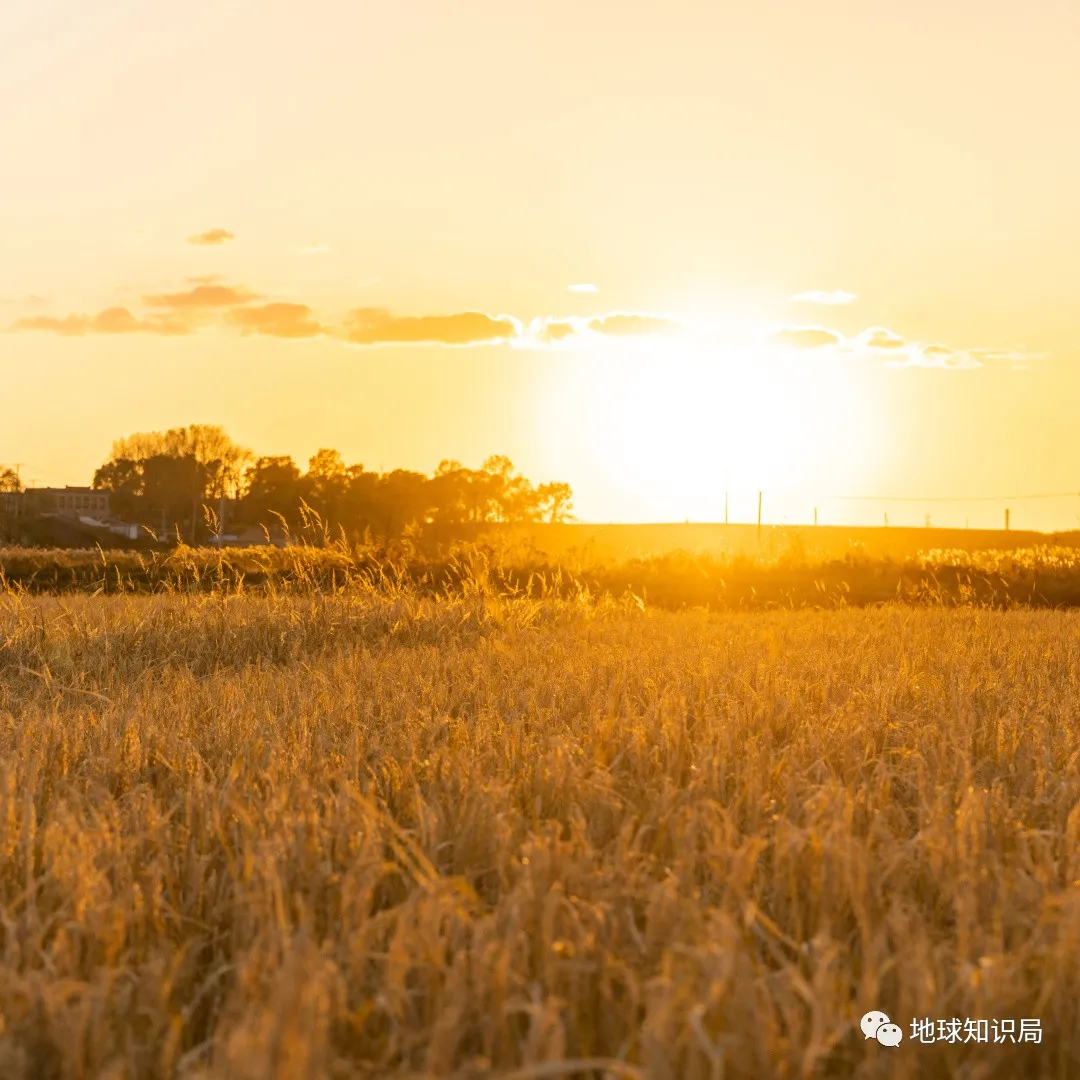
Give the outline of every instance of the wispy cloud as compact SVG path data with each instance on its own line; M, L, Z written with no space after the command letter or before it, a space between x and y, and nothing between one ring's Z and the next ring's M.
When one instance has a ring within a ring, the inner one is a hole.
M351 343L362 345L401 344L423 344L457 346L497 343L515 338L521 333L521 322L509 316L472 312L447 315L395 316L383 308L362 308L353 311L347 316L343 337Z
M662 313L619 311L580 316L539 316L526 326L514 316L473 310L448 314L397 315L382 307L361 307L347 312L340 322L316 316L308 303L271 301L243 286L224 283L217 274L186 278L189 288L143 296L144 314L124 306L108 307L94 314L27 315L8 326L10 332L38 331L68 337L136 334L183 335L208 326L230 327L243 333L287 339L329 338L361 346L416 345L462 347L504 344L523 350L574 350L584 348L630 348L636 342L655 342L687 335L704 349L716 343L705 328ZM878 324L849 337L827 326L802 324L776 327L767 333L763 344L772 348L822 357L843 356L875 360L890 368L913 367L964 370L995 364L1009 364L1018 369L1039 356L1014 349L958 348L939 342L923 344ZM839 299L824 300L806 302L840 303Z
M1005 350L989 348L976 348L969 351L981 360L996 362L1008 362L1016 364L1024 364L1032 360L1045 359L1045 353L1028 352L1021 350Z
M315 318L307 305L298 303L276 302L254 307L240 307L229 312L226 318L228 323L238 328L244 333L256 333L286 339L299 339L316 337L325 331Z
M251 302L259 297L242 287L213 284L200 284L191 289L176 293L150 295L143 297L145 303L152 308L189 309L222 308Z
M685 329L682 323L675 319L659 315L616 312L591 319L587 325L589 330L595 333L622 337L627 336L667 334L679 333Z
M820 326L783 328L770 335L769 341L788 349L804 351L827 350L835 354L883 360L887 368L917 367L961 370L981 367L982 363L973 350L957 349L940 343L925 345L906 339L887 327L873 326L849 338L832 329Z
M190 236L187 240L189 244L201 246L208 246L219 245L235 239L235 235L223 228L213 228L204 232Z
M629 342L635 339L678 335L686 332L687 328L680 320L667 316L649 313L614 312L590 317L536 317L513 344L520 348L549 348L570 349L600 344L606 339L617 339Z
M912 342L901 359L887 361L887 367L916 367L960 370L981 368L989 364L1007 364L1016 369L1026 369L1029 361L1043 358L1043 354L1025 352L1021 350L1005 350L983 347L958 349L942 344L923 345Z
M536 342L545 345L564 345L573 343L575 338L579 338L586 331L582 321L558 319L537 319L530 326L525 339L524 344Z
M587 283L580 283L578 284L572 284L568 286L568 291L574 293L597 293L598 289L595 284Z
M797 350L814 350L840 346L844 340L843 335L833 330L818 326L784 327L771 333L768 339L770 343L785 348Z
M791 303L809 303L823 305L845 305L854 302L858 295L844 290L836 289L834 290L812 290L795 295L790 298Z
M954 349L944 345L936 344L925 346L913 342L906 347L902 354L896 357L890 357L886 362L886 366L894 368L905 367L935 368L949 370L975 369L983 367L983 363L970 350Z
M95 315L70 315L60 318L49 316L37 316L24 318L16 321L10 329L15 332L30 331L50 332L69 337L99 334L149 333L170 336L182 335L190 332L190 327L183 322L169 317L158 317L147 320L139 319L127 308L118 306L105 309Z
M909 343L900 335L885 327L875 326L863 331L854 341L855 347L874 350L893 351L907 348Z
M772 340L792 348L814 349L833 345L839 353L882 361L887 368L916 368L950 370L971 370L981 368L990 363L1008 363L1019 368L1039 355L1015 350L1004 350L980 347L972 348L959 348L939 342L927 344L906 338L888 327L873 326L849 338L825 327L786 328L772 335Z

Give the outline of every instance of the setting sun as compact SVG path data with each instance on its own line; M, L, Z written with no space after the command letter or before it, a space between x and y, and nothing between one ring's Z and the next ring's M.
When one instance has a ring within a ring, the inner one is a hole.
M1080 1067L1080 0L542 0L143 0L0 0L0 1080L1069 1080Z
M767 490L776 519L809 520L817 497L830 490L858 491L867 480L881 442L868 419L876 403L866 393L843 356L811 363L797 352L751 341L743 345L689 341L606 345L562 373L548 400L542 424L554 432L589 417L574 451L597 479L598 506L620 507L627 520L723 520L726 495L733 511L745 521L752 515L753 492Z
M224 426L257 454L288 454L302 462L326 442L352 461L420 469L498 449L532 475L558 475L572 486L581 520L716 518L726 490L761 491L777 518L803 519L832 496L985 498L1015 491L1069 491L1076 478L1042 443L1070 433L1080 376L1076 358L1074 192L1080 183L1080 150L1064 138L1076 106L1071 9L952 6L936 13L934 35L920 37L882 5L724 6L639 4L612 20L603 6L549 5L544 12L481 1L458 13L428 0L374 7L319 0L311 11L194 0L183 17L106 0L91 17L73 0L17 1L0 12L0 90L7 166L0 180L0 358L10 395L27 397L40 376L52 387L40 410L16 410L0 429L0 460L21 462L32 484L87 483L119 433L203 421ZM1024 520L1046 528L1073 524L1074 508L1061 502L1029 505ZM956 501L936 514L962 525L969 511ZM833 520L855 521L857 503L834 503ZM913 70L956 72L955 80L911 79ZM1016 432L1010 455L1000 455L1002 427ZM1010 50L1008 90L995 57ZM443 408L417 399L437 386Z

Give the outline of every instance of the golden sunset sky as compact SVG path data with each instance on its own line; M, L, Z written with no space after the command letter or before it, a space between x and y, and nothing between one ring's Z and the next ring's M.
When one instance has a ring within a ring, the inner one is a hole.
M371 469L434 469L443 457L472 465L503 452L531 479L570 481L582 520L717 520L730 489L732 518L751 519L762 487L768 520L879 521L885 508L893 522L999 525L1001 503L874 505L834 501L833 495L979 496L1080 490L1080 5L1073 0L638 2L440 0L156 3L128 0L4 0L0 7L0 462L19 462L37 484L87 483L119 435L193 423L218 423L254 451L306 458L324 445ZM1080 498L1013 503L1013 527L1077 527Z

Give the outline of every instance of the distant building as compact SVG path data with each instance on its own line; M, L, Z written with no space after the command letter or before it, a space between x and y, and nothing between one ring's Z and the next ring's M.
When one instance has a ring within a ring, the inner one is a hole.
M22 503L22 494L15 492L0 492L0 514L12 517L18 516L20 512Z
M223 533L210 539L211 544L226 546L246 547L271 545L277 547L286 547L289 539L279 526L274 525L265 530L261 527L247 527L238 532Z
M26 512L32 514L51 514L71 518L108 516L110 508L110 496L109 492L88 487L68 486L63 488L29 488L24 492L25 508Z
M132 524L117 522L108 525L109 531L115 534L123 536L130 540L134 540L139 538L143 528L137 524Z

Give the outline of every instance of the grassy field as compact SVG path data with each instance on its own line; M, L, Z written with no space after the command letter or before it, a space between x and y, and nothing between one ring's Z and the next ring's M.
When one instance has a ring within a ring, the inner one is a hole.
M455 545L436 554L399 545L394 549L334 543L223 549L182 547L162 552L99 550L0 548L0 588L25 593L106 593L262 591L278 594L315 589L406 585L414 592L431 596L456 594L478 582L504 596L633 597L651 607L672 610L702 607L719 611L873 606L899 601L919 605L1080 608L1080 546L1055 545L1003 550L937 549L913 551L903 558L850 554L840 559L811 554L792 543L777 554L719 555L678 551L621 560L549 555L521 541Z
M585 561L645 559L681 551L696 555L775 559L794 549L817 561L843 559L848 556L903 561L927 549L1008 550L1041 546L1080 547L1080 532L1041 533L1032 531L900 526L884 527L821 525L763 525L760 532L755 524L691 523L621 524L557 523L507 527L506 532L563 563L573 556Z
M557 1078L1061 1077L1080 1075L1080 612L931 606L759 612L656 611L629 598L508 594L479 577L441 595L385 579L336 589L61 596L0 593L0 1076L12 1080L77 1077L318 1078L374 1077ZM1040 1018L1042 1044L919 1044L910 1039L911 1018ZM906 1032L897 1049L862 1040L857 1021L870 1008L884 1009Z

